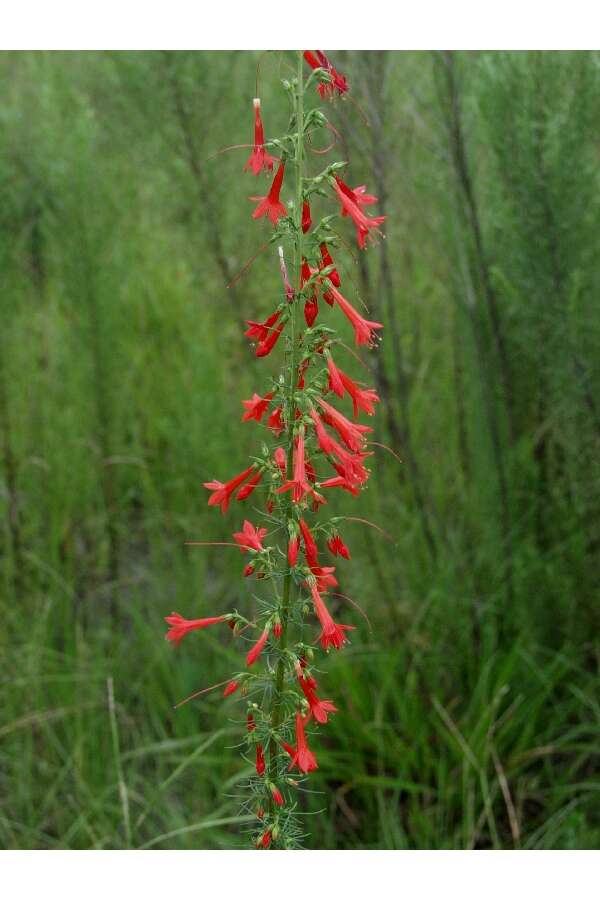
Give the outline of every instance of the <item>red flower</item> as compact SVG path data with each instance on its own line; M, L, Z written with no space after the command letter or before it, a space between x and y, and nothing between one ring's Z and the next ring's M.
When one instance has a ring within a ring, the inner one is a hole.
M265 771L265 761L263 748L261 744L256 744L256 771L259 776L263 775Z
M338 582L333 573L335 572L335 567L330 567L312 566L311 571L316 580L316 586L318 591L322 592L326 592L329 587L334 587L338 585Z
M244 167L244 172L251 168L254 175L257 176L263 168L269 171L273 169L274 160L264 148L264 129L260 114L260 99L256 97L253 101L255 116L254 139L254 148Z
M267 409L274 394L274 392L270 392L262 398L257 394L255 392L250 400L243 400L242 403L246 410L242 417L242 421L248 421L254 419L258 422L260 422Z
M281 334L286 322L282 322L277 327L272 329L264 340L259 341L255 353L256 357L262 358L270 354Z
M350 560L350 552L339 534L335 534L328 540L327 545L329 549L334 556L340 555L347 560Z
M216 481L205 483L202 485L213 492L208 501L208 505L219 505L224 514L227 510L233 494L238 487L246 480L254 468L253 464L241 473L233 478L228 483L223 483Z
M233 534L233 537L240 547L242 553L246 552L250 549L260 552L264 550L262 540L267 533L267 528L260 528L256 529L254 525L248 520L244 520L242 531Z
M310 229L312 223L311 216L311 212L309 203L305 200L303 203L301 225L303 233L307 233Z
M262 478L262 471L259 470L249 481L241 487L236 495L237 501L242 501L252 494L255 488Z
M289 540L288 547L288 562L291 568L296 566L298 554L300 543L300 538L297 536Z
M336 70L323 52L318 50L313 53L312 51L304 51L304 57L307 62L313 69L322 68L328 72L331 80L326 83L319 83L318 88L321 97L325 99L328 96L332 97L336 89L340 95L348 91L348 86L347 79Z
M319 724L326 724L328 720L328 713L334 713L338 711L332 702L328 700L322 700L315 694L316 682L312 679L306 679L301 674L298 679L301 688L308 702L311 713Z
M277 407L270 415L267 421L267 426L272 430L277 438L283 432L284 428L282 417L282 407Z
M307 479L304 451L305 449L304 428L301 428L294 454L294 468L293 479L287 482L281 487L277 489L276 493L282 493L289 490L292 490L292 498L295 503L299 503L306 494L311 494L318 503L324 502L324 499L312 488Z
M249 327L244 334L247 337L252 340L264 341L273 329L273 327L281 314L281 311L277 310L266 319L264 323L260 323L249 320L247 323Z
M385 215L371 218L364 213L360 207L369 203L375 202L376 198L364 194L364 186L354 193L336 174L334 188L342 206L342 214L349 215L355 224L358 244L361 249L365 249L365 242L372 228L379 232L379 227L385 220Z
M322 262L321 270L334 265L326 243L321 243L320 247ZM341 284L340 275L334 267L329 273L326 277L327 277L334 286L339 288Z
M239 687L239 682L235 680L231 680L226 686L223 692L223 697L227 697L234 693Z
M318 565L318 549L316 543L308 526L303 519L299 519L299 524L303 539L305 556L308 564L311 568Z
M296 716L296 749L287 744L282 745L291 757L289 768L290 770L297 766L300 771L306 774L318 768L316 757L309 749L304 730L304 723L301 715L297 711Z
M327 488L339 487L356 496L360 495L360 492L355 483L349 480L344 476L336 476L319 483L320 487Z
M364 446L366 434L374 430L368 426L358 424L350 421L341 413L320 397L318 401L325 413L324 417L327 423L333 427L338 433L340 437L349 449L355 452L360 452Z
M243 577L247 577L251 576L254 572L255 568L254 562L251 562L246 565L243 570Z
M253 647L248 652L246 660L247 666L252 666L260 656L269 636L269 627L267 626L263 631L260 637Z
M345 388L340 376L340 371L336 366L330 354L327 352L327 359L329 379L328 385L330 390L331 390L341 398L344 396Z
M280 638L283 631L283 629L281 623L282 622L276 621L273 627L273 634L276 639Z
M320 595L315 584L311 589L315 613L321 625L322 629L320 637L321 646L325 650L330 646L340 649L346 641L345 631L354 630L353 626L338 624L334 622L325 604Z
M257 848L267 850L271 843L272 837L271 830L267 829L263 834L262 838L260 838L257 844Z
M250 199L254 201L259 201L258 205L251 216L255 219L266 215L275 226L280 216L284 217L288 215L286 208L281 201L279 197L285 170L285 162L280 162L277 172L273 180L270 190L266 197L251 197Z
M298 389L304 389L305 385L305 375L308 368L310 364L310 357L301 362L300 366L298 368L298 380L297 385Z
M279 469L283 478L285 478L287 467L287 456L285 451L282 447L278 447L274 453L274 458L275 462Z
M281 793L275 785L271 785L271 793L273 798L275 802L278 806L284 806L284 799Z
M227 616L221 616L190 620L184 618L178 613L174 612L169 616L165 617L165 621L171 626L166 635L166 639L173 642L178 645L185 635L194 630L201 629L213 624L226 620Z
M376 340L375 331L384 327L381 323L370 321L361 316L358 312L340 292L336 288L332 286L329 291L337 303L350 322L354 330L355 342L356 346L365 345L369 347L374 347Z
M328 354L329 387L339 396L343 397L345 391L349 394L353 402L354 417L358 416L359 409L363 411L368 415L373 415L375 411L373 404L380 401L375 389L363 389L345 373L337 367L333 361L332 357Z
M313 283L312 291L309 297L305 300L304 313L307 327L311 328L318 315L318 303L316 287ZM304 257L301 269L301 275L300 290L309 281L313 274L313 271Z

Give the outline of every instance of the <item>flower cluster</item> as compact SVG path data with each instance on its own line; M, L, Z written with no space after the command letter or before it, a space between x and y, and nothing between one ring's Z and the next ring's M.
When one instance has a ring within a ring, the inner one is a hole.
M243 701L248 759L253 768L247 809L256 817L254 840L257 848L296 846L295 814L304 777L318 768L317 757L309 745L313 728L326 725L338 707L322 696L315 675L315 644L325 651L342 649L354 627L334 618L337 561L351 559L351 552L338 528L342 519L325 515L336 488L357 496L367 483L371 427L358 421L361 414L372 416L379 398L375 390L355 380L345 370L340 358L347 349L333 328L338 310L351 326L356 347L375 347L382 324L365 318L345 295L337 259L342 237L336 229L349 217L355 226L357 246L362 250L378 234L385 217L367 215L364 208L378 202L363 186L351 188L341 176L345 163L333 163L313 176L307 173L306 139L328 123L321 108L305 109L305 101L315 85L317 97L329 100L348 92L348 83L321 51L298 51L298 77L285 85L294 105L288 134L276 140L265 141L260 102L254 99L254 147L244 169L256 176L276 168L267 195L250 198L257 203L252 218L265 217L272 225L271 243L278 245L283 286L281 297L267 318L247 321L246 335L258 359L272 354L283 334L284 357L281 374L264 389L242 402L242 421L252 427L263 427L273 440L244 470L225 481L207 481L208 503L226 513L231 505L259 498L255 514L248 514L232 537L244 558L243 577L260 580L269 599L260 597L254 618L244 618L237 610L213 617L187 620L177 613L167 617L167 638L177 644L190 632L226 621L239 641L251 637L242 670L231 675L222 695ZM314 204L335 204L316 225L313 219ZM288 276L286 254L294 265L294 287ZM286 206L281 194L289 185L293 193ZM324 322L322 302L332 308ZM303 61L312 69L305 81ZM313 616L319 627L317 631L309 622Z

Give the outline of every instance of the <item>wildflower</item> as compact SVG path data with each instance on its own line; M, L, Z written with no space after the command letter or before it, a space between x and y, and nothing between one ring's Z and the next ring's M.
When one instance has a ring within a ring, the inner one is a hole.
M305 374L310 364L310 356L302 361L298 369L298 380L297 385L298 389L304 389L305 385Z
M268 336L281 314L281 311L277 310L272 314L262 323L260 323L249 320L245 323L249 326L244 335L252 340L256 339L260 342L265 340Z
M283 478L285 478L287 467L287 456L285 451L282 447L278 447L274 453L274 458L275 462L279 469Z
M242 417L242 421L247 421L254 419L258 422L260 422L267 409L275 392L269 392L265 397L261 397L255 392L250 400L243 400L242 403L246 410Z
M273 799L278 806L284 806L284 799L281 793L275 785L271 785L270 788Z
M299 526L303 537L305 557L307 562L310 567L318 565L318 552L316 543L308 526L304 520L300 518L299 522Z
M255 353L256 357L262 358L270 354L281 334L285 325L285 322L279 324L276 328L271 329L266 338L258 343Z
M318 303L316 287L313 285L312 291L305 301L304 312L307 327L311 328L318 315ZM301 290L310 279L314 273L310 266L304 257L301 269L301 277L300 286Z
M324 567L316 565L311 567L311 572L315 579L318 592L326 592L329 587L334 587L338 585L338 582L333 573L335 572L335 567Z
M301 428L294 454L294 466L293 479L285 482L283 486L277 489L277 493L281 493L292 490L292 498L295 503L299 503L306 494L312 495L319 504L325 500L311 487L308 481L306 473L304 428Z
M377 336L375 332L384 327L381 323L370 321L361 316L355 308L350 303L335 287L331 286L330 292L351 324L354 330L355 342L356 346L365 345L369 347L375 346Z
M192 631L204 628L213 624L224 621L230 617L224 615L199 619L189 620L185 619L179 613L173 612L170 616L165 617L165 621L171 626L166 635L166 639L173 642L178 645L185 635Z
M205 483L202 485L213 492L208 501L208 505L219 505L223 514L227 511L232 495L235 491L248 477L254 468L254 464L226 483L222 483L216 480L212 482Z
M258 839L257 844L257 848L266 850L270 847L272 837L270 829L267 829L263 834L261 838Z
M253 647L248 652L246 660L247 666L252 666L260 656L268 638L270 629L268 625L264 629L260 637Z
M311 713L319 724L326 724L328 720L328 713L334 713L338 711L334 704L328 700L321 700L315 692L316 686L314 679L306 679L301 675L298 679L301 688L308 702Z
M329 389L333 391L338 396L342 398L345 392L345 388L340 376L340 371L336 366L331 355L327 352L327 360L329 380L328 383Z
M283 411L281 405L272 412L267 421L267 427L272 430L276 437L280 436L284 429L284 425L282 419L282 413Z
M324 418L327 423L337 431L340 437L349 449L355 452L359 452L364 447L365 439L365 435L373 430L368 426L354 423L349 420L341 413L320 397L318 401L325 414Z
M313 53L312 51L304 51L304 58L313 70L320 68L324 69L329 75L331 81L318 84L318 89L322 98L332 97L336 90L340 95L348 91L348 86L347 79L336 70L323 52L318 50Z
M310 229L312 223L311 216L311 212L309 203L305 200L303 203L301 225L303 233L307 233Z
M264 197L251 197L250 199L254 201L259 201L257 206L252 215L254 219L267 216L274 226L276 225L279 218L287 216L287 211L279 197L285 170L285 162L280 162L277 172L274 178L268 194Z
M255 115L254 138L254 148L244 167L243 171L251 169L254 175L257 177L262 169L272 171L274 162L273 157L269 155L264 146L264 130L260 112L261 103L259 98L255 98L253 101Z
M227 697L236 692L239 687L239 681L231 680L226 686L223 692L223 697Z
M252 575L253 574L255 570L255 566L254 562L250 562L244 567L243 571L243 575L244 577L248 577Z
M321 625L322 629L320 637L321 646L325 650L330 646L340 649L346 641L345 631L354 630L354 627L342 624L338 624L334 622L315 584L311 589L315 613Z
M348 560L350 560L350 552L339 534L335 533L327 542L327 545L331 553L335 556L339 555Z
M320 248L322 263L321 270L334 265L326 243L321 243ZM334 286L339 288L341 285L340 275L334 267L326 276Z
M360 249L364 249L366 240L372 229L379 230L379 226L385 221L386 216L369 217L362 211L361 206L376 200L369 195L365 195L364 191L356 193L336 175L333 186L342 207L342 213L351 217L355 225L357 234L357 241Z
M288 768L291 770L297 766L300 771L306 774L318 768L316 757L309 749L304 729L304 723L301 715L297 711L296 716L296 749L287 744L282 745L286 751L292 757Z
M263 748L261 744L256 744L256 761L255 766L257 775L262 776L265 771L265 763L264 752Z
M244 520L242 531L233 534L233 538L238 544L242 553L252 550L259 552L264 550L262 540L267 533L267 528L256 528L250 521Z
M282 626L280 621L278 621L274 623L273 630L273 634L276 639L278 639L281 637L283 630Z
M353 403L353 412L355 419L359 414L360 409L370 416L374 415L375 409L373 404L379 402L380 398L374 389L363 389L347 375L342 371L338 369L337 371L344 388L351 398Z
M263 474L261 470L258 470L256 474L241 487L236 495L236 499L239 501L245 500L254 490L257 485L261 480Z
M328 488L339 487L356 496L360 494L358 487L345 476L336 476L319 483L319 486L323 488Z
M296 537L290 539L288 546L288 562L291 568L295 567L297 560L300 543L300 539L297 535Z

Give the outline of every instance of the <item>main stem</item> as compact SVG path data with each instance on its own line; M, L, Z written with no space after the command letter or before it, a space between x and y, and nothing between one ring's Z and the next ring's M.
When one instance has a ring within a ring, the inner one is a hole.
M294 240L294 268L299 292L301 283L302 249L303 161L304 108L303 65L303 51L298 51L297 81L295 103L296 124L297 130L295 144L295 161L296 184L294 212L295 235ZM282 699L285 671L284 652L287 646L288 627L293 587L291 570L287 570L284 577L280 616L282 630L279 642L281 655L277 665L271 713L271 731L275 733L281 724ZM292 479L294 444L293 435L296 409L295 400L297 373L297 341L296 330L297 298L292 301L290 318L291 348L289 363L289 383L286 407L286 423L288 431L287 466L287 480ZM271 736L269 748L269 773L273 779L277 772L277 744ZM291 493L286 493L285 509L286 533L288 533L287 524L291 518L292 506Z

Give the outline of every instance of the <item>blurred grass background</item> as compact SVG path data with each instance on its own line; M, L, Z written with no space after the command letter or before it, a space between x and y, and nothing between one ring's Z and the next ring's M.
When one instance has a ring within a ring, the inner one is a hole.
M401 455L376 454L373 478L360 503L341 501L336 509L382 524L395 543L354 522L343 528L354 561L339 571L342 588L366 610L372 628L351 608L342 615L358 627L352 646L328 658L322 684L341 709L317 740L320 768L302 802L306 818L312 848L595 848L600 841L598 660L600 365L599 247L600 57L594 53L338 53L333 58L350 80L353 99L327 110L343 137L335 152L352 163L350 184L367 183L388 218L387 239L346 266L343 283L386 327L381 353L367 357L382 400L376 437ZM0 495L3 616L0 739L0 846L5 848L244 847L237 792L248 771L234 748L242 734L241 707L214 692L174 712L174 702L238 669L240 652L227 635L207 631L175 651L165 643L163 616L175 608L189 617L251 607L237 552L183 547L184 540L226 540L250 508L221 515L207 507L203 481L237 472L262 435L241 422L241 400L262 387L270 362L256 361L242 336L242 321L269 312L280 289L273 249L261 254L245 278L225 287L268 237L268 228L249 219L257 183L241 171L247 150L207 159L221 147L250 141L257 61L267 135L277 135L286 125L286 104L277 79L287 74L285 56L244 52L6 52L0 55L0 274Z

